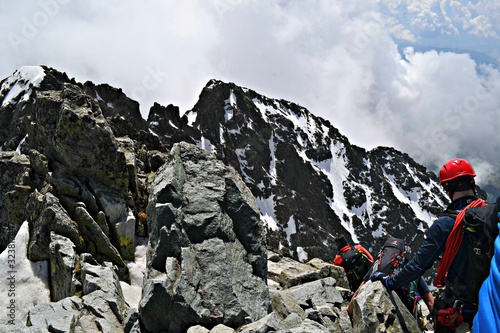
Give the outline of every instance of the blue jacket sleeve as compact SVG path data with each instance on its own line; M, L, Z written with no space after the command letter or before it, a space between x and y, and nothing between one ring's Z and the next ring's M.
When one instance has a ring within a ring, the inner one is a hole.
M430 291L429 287L426 282L422 275L418 282L418 292L422 295L423 295Z
M488 277L484 282L481 287L479 295L479 299L480 299L478 311L474 318L473 327L473 333L483 333L500 332L500 236L497 236L494 245L494 255L491 262L490 273ZM500 230L500 224L498 226Z
M454 225L454 219L448 216L444 216L437 219L428 230L424 241L414 257L403 267L403 269L394 276L387 279L386 284L389 289L395 289L400 288L421 277L427 269L431 268L433 264L443 252L444 250L447 238Z

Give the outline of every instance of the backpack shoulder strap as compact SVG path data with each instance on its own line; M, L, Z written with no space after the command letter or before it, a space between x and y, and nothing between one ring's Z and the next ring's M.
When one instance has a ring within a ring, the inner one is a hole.
M455 210L453 210L448 208L440 215L443 216L448 216L454 218L452 219L456 219L456 218L460 212L461 211Z

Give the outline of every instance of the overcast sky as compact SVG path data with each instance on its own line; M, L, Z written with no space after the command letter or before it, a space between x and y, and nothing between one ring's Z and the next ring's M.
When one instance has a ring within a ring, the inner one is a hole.
M377 1L359 0L300 0L166 0L162 1L96 0L85 1L59 0L0 0L0 79L7 77L22 65L46 65L65 72L80 82L106 83L122 89L130 97L140 102L142 115L145 119L153 102L178 105L183 113L192 108L205 84L212 78L235 83L272 98L285 99L302 105L316 115L326 118L355 144L370 149L379 145L392 146L408 154L437 173L440 165L448 159L457 156L469 158L477 169L480 181L493 171L492 165L500 165L500 73L498 67L500 56L500 1L475 1L473 5L464 0Z

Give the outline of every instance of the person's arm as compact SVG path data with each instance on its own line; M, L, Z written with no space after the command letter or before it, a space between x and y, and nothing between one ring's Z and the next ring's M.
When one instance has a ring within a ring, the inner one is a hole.
M418 284L417 289L422 298L422 299L431 313L434 306L434 297L432 293L430 291L429 287L426 282L423 276L421 276L418 282Z
M385 282L386 286L390 289L396 289L408 284L412 281L421 277L427 269L429 269L442 253L443 253L447 238L454 224L454 219L448 216L444 216L436 220L427 232L426 238L419 249L416 254L395 276L387 278Z
M430 312L432 312L434 307L434 298L433 294L429 291L427 291L427 292L422 295L421 295L423 300L425 303Z

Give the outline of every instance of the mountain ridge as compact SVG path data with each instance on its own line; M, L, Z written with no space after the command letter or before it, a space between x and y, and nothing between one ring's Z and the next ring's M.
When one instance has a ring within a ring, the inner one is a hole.
M379 190L385 191L395 199L405 201L398 207L389 210L396 211L406 211L405 220L410 220L411 215L421 219L422 231L446 203L445 193L436 184L436 177L404 153L399 152L393 148L379 147L369 151L351 144L330 122L315 116L306 109L289 101L269 99L250 89L238 87L234 84L213 80L208 83L201 93L199 102L185 115L198 131L192 138L198 145L214 152L218 157L239 171L254 194L262 210L271 203L277 216L274 225L281 225L281 239L294 238L292 231L299 229L303 226L289 226L287 222L296 223L312 217L319 227L330 233L329 237L319 237L311 227L306 230L331 247L333 238L339 234L346 233L356 241L372 244L371 238L362 226L364 222L373 222L367 218L367 210L362 208L364 198L376 197ZM419 206L410 207L410 200L403 199L412 186L431 196L427 204L424 198L416 199L422 201L424 209ZM404 179L409 172L426 181L405 179L400 186L390 190L383 186L390 183L389 178L399 177L394 172L399 170ZM269 203L271 196L279 197L283 187L291 189L295 196ZM390 168L371 168L366 165L389 164L389 159L401 164ZM305 210L309 209L307 215L291 219L294 214L301 215L295 207L301 207ZM391 234L404 238L408 237L394 227ZM321 256L312 245L308 245L312 256ZM337 232L325 220L332 221L336 226L343 225ZM362 185L366 181L373 181L368 192ZM390 213L381 212L381 208L375 204L375 212L389 214L388 218L394 218ZM414 225L411 234L422 236ZM294 256L298 258L298 250L290 249ZM166 132L170 128L158 129L158 133ZM305 248L301 244L307 241L297 241L299 247ZM298 179L293 176L296 172L302 176ZM288 246L278 242L275 247ZM394 217L395 224L403 219ZM379 224L381 220L374 219L374 225ZM424 216L427 208L430 212L429 216ZM356 208L359 212L353 213L352 208ZM389 200L384 200L384 204L389 205ZM357 233L366 235L358 238ZM399 192L404 193L396 199ZM269 217L275 214L267 212ZM348 170L355 169L355 173Z
M406 239L416 247L422 240L423 232L446 203L446 197L436 182L436 176L411 159L408 155L390 147L378 147L369 151L354 145L328 121L314 115L305 108L290 101L273 99L259 94L253 90L218 80L210 80L203 89L195 106L181 116L178 108L172 105L166 107L156 104L151 107L147 121L142 118L138 103L127 97L121 90L105 84L96 85L91 82L79 83L54 69L42 67L45 73L40 89L31 83L32 88L46 90L59 89L65 85L76 85L95 100L89 102L102 110L103 117L116 137L128 136L159 156L175 142L182 141L193 143L215 154L218 158L238 171L255 196L263 217L268 223L270 231L269 240L273 250L287 250L292 257L303 259L317 257L327 260L332 257L335 248L333 239L343 233L356 242L370 244L372 252L378 250L376 239L390 235ZM15 150L25 135L25 132L0 136L4 150ZM4 94L0 94L6 108L13 108L13 104L6 103ZM2 82L2 92L6 90L6 78ZM26 103L24 94L18 103ZM19 130L21 126L14 126L14 132Z

